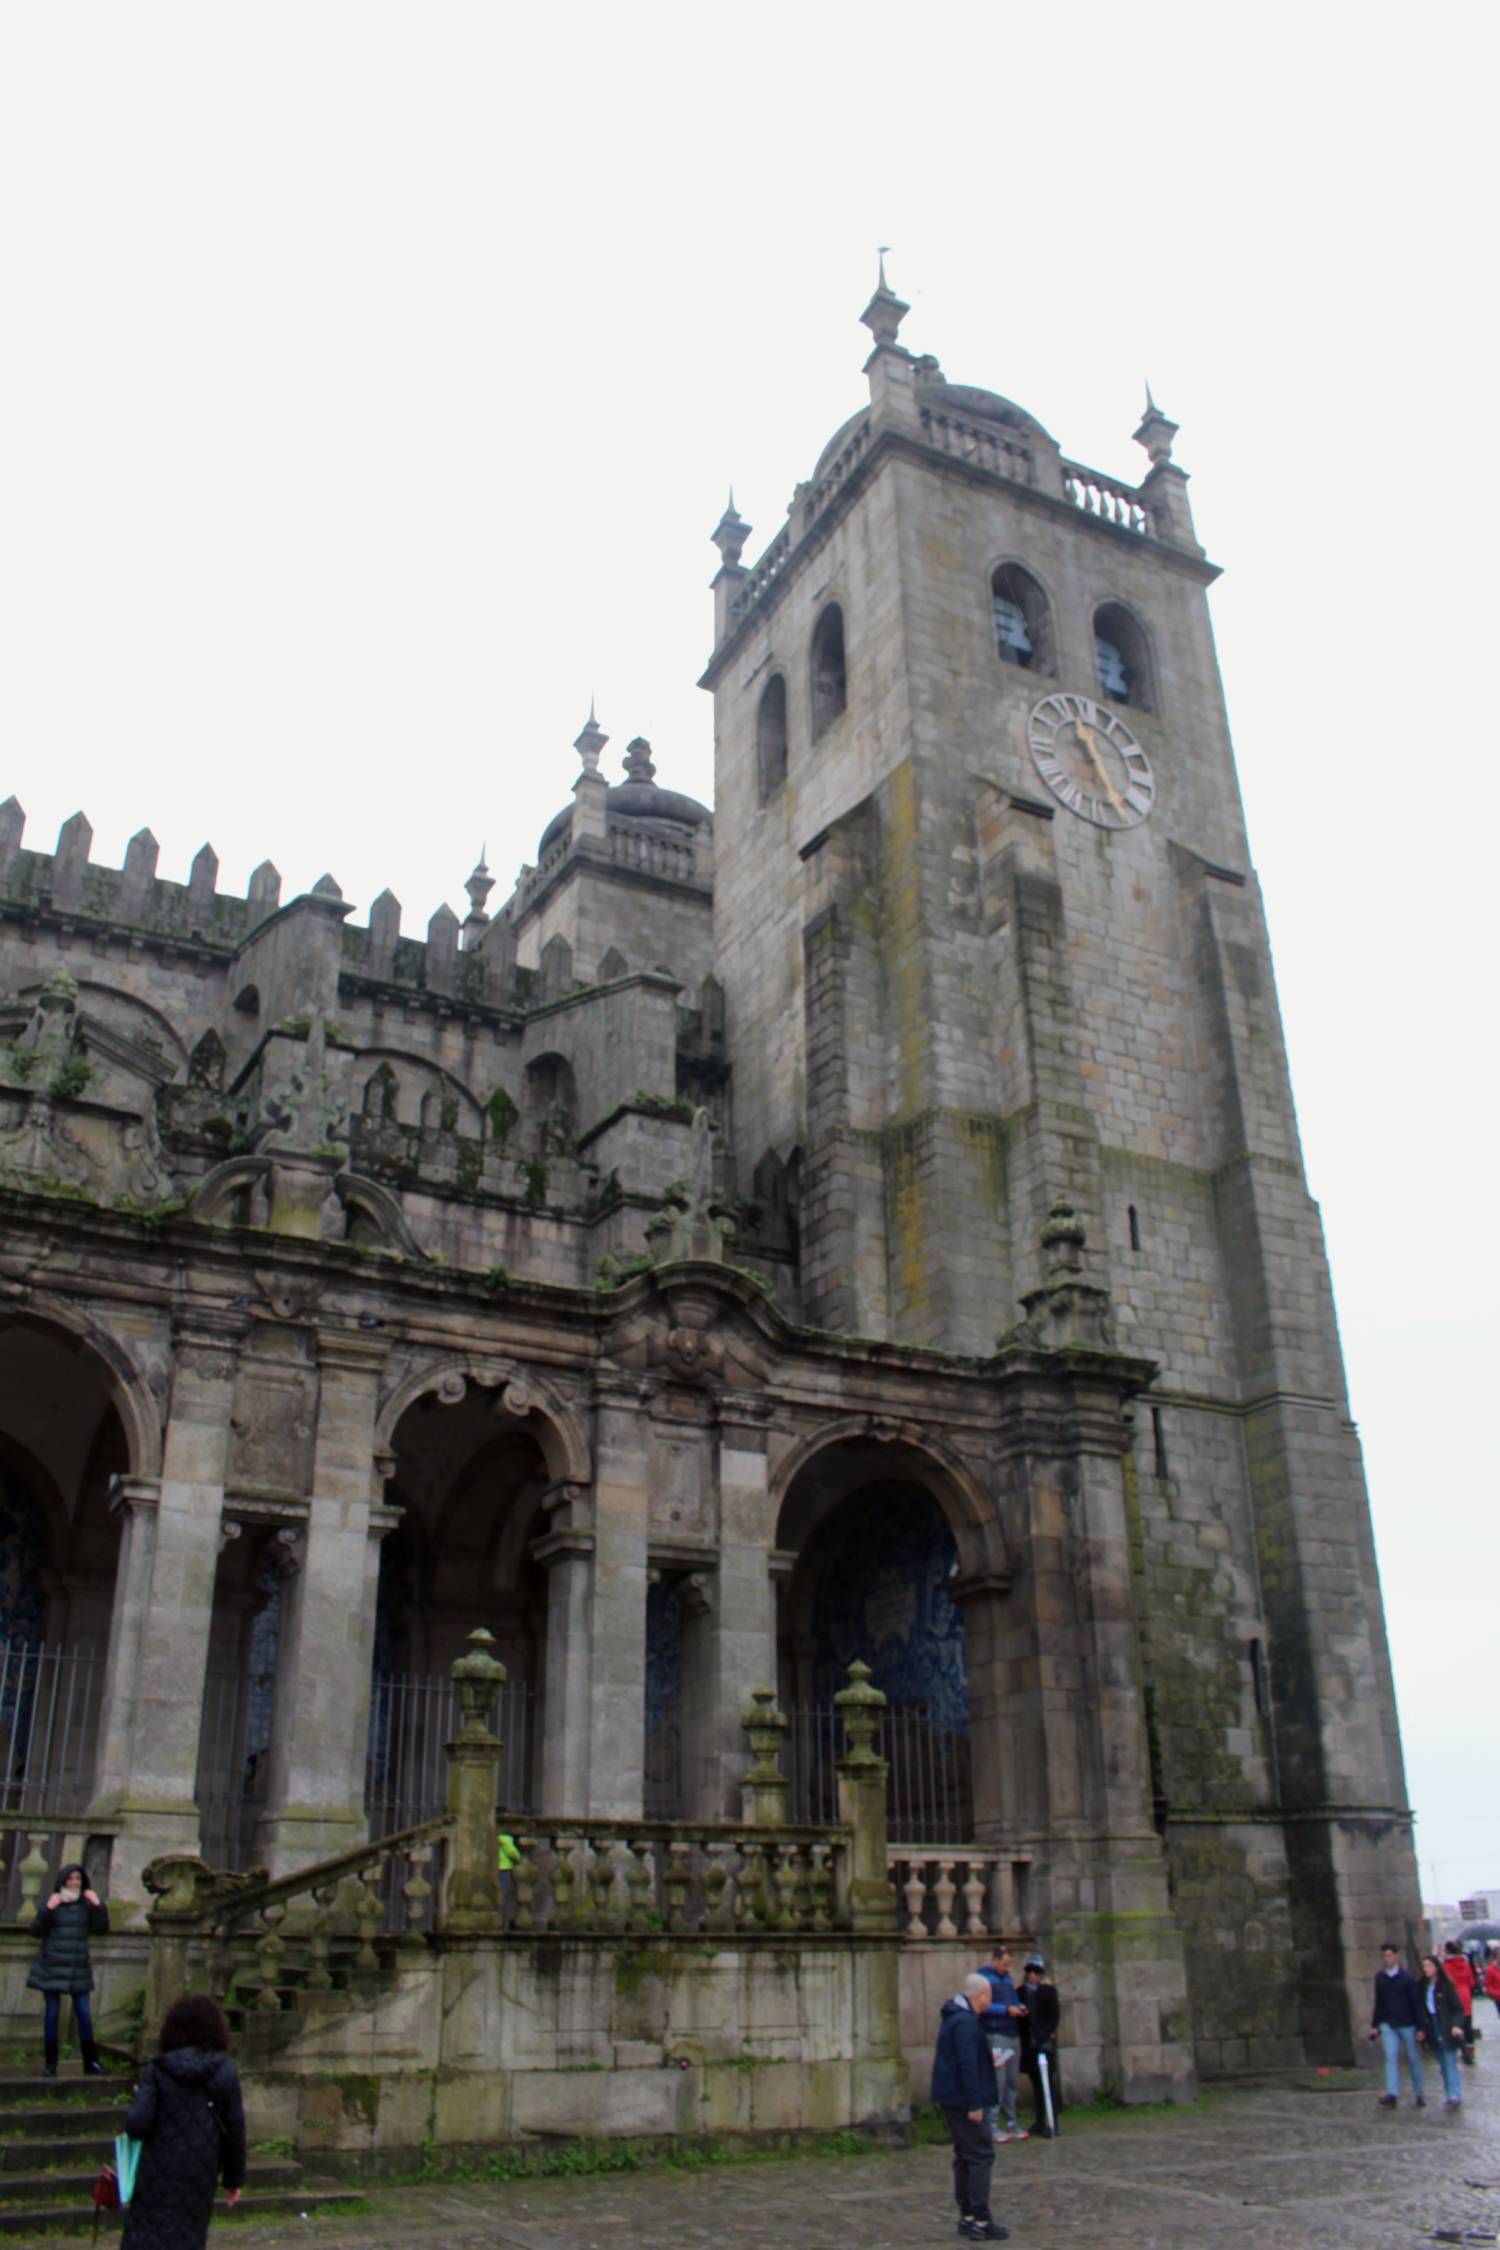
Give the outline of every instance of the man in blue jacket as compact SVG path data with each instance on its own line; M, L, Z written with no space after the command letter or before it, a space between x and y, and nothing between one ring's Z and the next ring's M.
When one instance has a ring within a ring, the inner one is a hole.
M981 1967L980 1974L987 1980L991 1994L990 2006L982 2021L991 2046L997 2077L997 2099L987 2121L996 2142L1028 2139L1028 2132L1020 2126L1017 2111L1020 2052L1027 2009L1013 1979L1013 1956L1009 1946L996 1944L989 1964Z
M954 2193L959 2206L958 2234L974 2242L1007 2239L1009 2230L993 2221L988 2200L995 2151L985 2112L998 2101L995 2069L981 2019L991 2000L987 1978L976 1972L965 1978L962 1991L943 2005L932 2072L931 2102L942 2110L953 2147Z
M1389 1940L1382 1948L1383 1966L1374 1978L1374 2002L1369 2037L1381 2039L1384 2049L1386 2091L1380 2099L1380 2107L1390 2108L1398 2105L1401 2055L1405 2054L1417 2108L1426 2107L1423 2078L1417 2043L1418 2030L1425 2027L1422 1995L1414 1978L1400 1963L1398 1947Z

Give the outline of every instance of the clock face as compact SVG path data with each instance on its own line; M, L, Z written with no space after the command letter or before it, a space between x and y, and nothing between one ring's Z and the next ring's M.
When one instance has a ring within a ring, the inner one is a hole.
M1154 801L1154 779L1148 757L1120 717L1089 697L1061 691L1046 697L1033 708L1027 723L1027 743L1037 771L1052 793L1070 810L1101 827L1119 829L1137 825L1149 815Z

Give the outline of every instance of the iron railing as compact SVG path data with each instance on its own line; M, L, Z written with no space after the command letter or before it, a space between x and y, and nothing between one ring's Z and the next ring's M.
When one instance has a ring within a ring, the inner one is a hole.
M966 1842L972 1833L973 1807L969 1736L941 1726L923 1706L888 1707L882 1712L874 1746L877 1754L888 1761L887 1824L891 1838L942 1845ZM791 1709L782 1763L789 1782L789 1815L795 1823L823 1823L837 1818L837 1761L844 1751L841 1717L832 1704Z
M461 1731L463 1721L453 1681L445 1676L377 1680L373 1683L366 1771L365 1804L372 1842L441 1815L446 1810L448 1765L444 1745ZM527 1682L512 1682L501 1688L492 1725L501 1742L499 1804L504 1810L520 1813L536 1811L539 1774L536 1693Z
M0 1644L0 1811L64 1813L83 1809L92 1793L104 1670L103 1656L90 1645L68 1648L12 1641Z

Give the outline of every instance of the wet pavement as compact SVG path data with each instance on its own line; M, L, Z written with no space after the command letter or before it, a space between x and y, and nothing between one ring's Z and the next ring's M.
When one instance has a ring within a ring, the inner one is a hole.
M992 2205L1017 2245L1093 2250L1397 2250L1438 2240L1485 2243L1500 2235L1500 2044L1497 2039L1464 2076L1465 2107L1445 2114L1434 2073L1427 2110L1380 2111L1376 2073L1298 2074L1275 2086L1212 2091L1198 2110L1077 2114L1056 2143L1034 2139L997 2150ZM267 2250L295 2243L329 2250L683 2250L683 2246L726 2244L738 2250L900 2250L957 2240L946 2149L920 2147L861 2155L812 2154L574 2178L382 2188L363 2210L317 2220L252 2221L215 2231L212 2239Z

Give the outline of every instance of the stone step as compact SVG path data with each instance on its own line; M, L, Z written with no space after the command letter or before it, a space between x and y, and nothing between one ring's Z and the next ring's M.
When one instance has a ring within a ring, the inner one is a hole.
M7 2176L61 2168L82 2169L108 2161L113 2142L120 2128L119 2114L113 2112L103 2127L74 2136L54 2138L38 2135L0 2139L0 2193L4 2193Z
M361 2201L363 2191L356 2187L337 2189L294 2187L258 2192L248 2188L235 2213L235 2218L254 2219L335 2213ZM0 2203L0 2235L35 2240L45 2234L91 2234L96 2221L91 2203L64 2200L41 2201L25 2206ZM118 2228L123 2215L118 2210L101 2214L100 2228ZM216 2218L223 2215L222 2192L215 2207Z
M0 2104L0 2147L20 2139L51 2139L86 2135L111 2137L119 2130L123 2103L59 2103L45 2107L25 2107Z
M17 2203L32 2204L46 2200L88 2199L103 2165L111 2160L113 2148L94 2145L87 2152L87 2161L72 2167L0 2174L0 2212ZM302 2178L301 2167L294 2161L252 2163L247 2177L246 2200L263 2192L296 2188Z
M14 2107L37 2106L96 2106L128 2099L138 2074L132 2066L124 2062L100 2076L86 2077L78 2067L52 2078L41 2072L0 2077L0 2119Z

